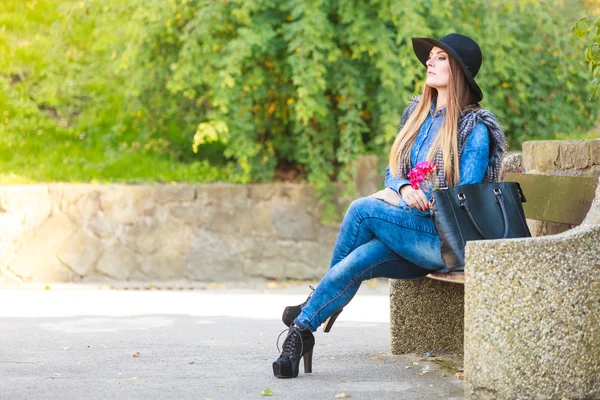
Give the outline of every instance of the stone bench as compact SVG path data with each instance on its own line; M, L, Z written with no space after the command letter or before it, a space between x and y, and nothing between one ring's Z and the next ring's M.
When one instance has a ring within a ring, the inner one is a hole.
M600 398L600 186L597 181L598 165L588 161L589 170L575 172L593 176L576 178L560 176L505 175L505 181L520 181L528 201L524 206L527 218L537 218L547 222L528 222L534 234L547 236L528 238L469 242L466 249L465 275L432 274L430 278L411 281L391 281L391 337L393 353L450 351L462 353L464 345L465 379L468 397L481 399L526 398ZM556 169L540 171L536 157L547 157L548 149L542 152L536 145L548 147L548 141L524 145L523 161L532 173L574 174L572 170L558 170L561 164L572 165L567 154L559 153L563 142L553 142L558 149L556 159L551 160ZM600 155L600 140L575 143L590 152L589 160ZM568 141L570 154L579 154ZM564 191L550 189L568 184ZM548 204L561 205L549 208Z

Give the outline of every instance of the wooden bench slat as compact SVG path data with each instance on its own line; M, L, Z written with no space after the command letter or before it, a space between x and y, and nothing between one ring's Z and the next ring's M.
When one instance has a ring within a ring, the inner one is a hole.
M522 205L527 219L531 219L578 225L584 220L591 206L595 194L595 190L598 180L593 177L567 176L524 174L507 173L504 177L504 182L519 182L527 201Z
M428 278L441 281L460 284L464 284L464 272L452 272L448 273L438 272L433 272L426 276Z

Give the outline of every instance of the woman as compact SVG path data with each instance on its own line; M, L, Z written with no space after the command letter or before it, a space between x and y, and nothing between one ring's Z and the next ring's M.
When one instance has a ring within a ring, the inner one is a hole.
M407 179L408 172L419 162L427 160L438 164L435 178L440 190L460 184L498 181L502 155L506 149L506 140L493 114L477 105L484 96L474 79L481 65L482 57L479 46L471 38L458 34L450 34L438 40L426 38L412 38L414 52L427 69L427 76L422 95L414 98L411 105L405 110L396 139L390 152L384 190L354 201L344 217L333 253L330 268L306 302L297 306L285 308L282 320L290 327L279 358L273 364L274 375L281 378L292 378L298 375L300 358L304 358L305 373L312 371L312 353L315 341L312 333L325 322L324 332L328 332L336 317L356 293L362 281L378 277L401 279L419 279L436 270L443 270L445 266L441 257L440 240L428 210L430 194L412 188Z

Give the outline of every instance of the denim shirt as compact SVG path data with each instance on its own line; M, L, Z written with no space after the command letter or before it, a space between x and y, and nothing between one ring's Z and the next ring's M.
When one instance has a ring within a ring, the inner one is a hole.
M459 162L459 180L458 185L467 184L478 183L482 182L489 163L490 158L489 154L490 142L488 130L484 124L480 123L475 126L467 138ZM445 118L446 108L437 111L434 116L435 102L429 114L421 127L411 151L410 155L411 169L419 162L425 161L430 148ZM407 184L410 184L410 180L392 177L389 164L386 169L385 186L399 193L401 187ZM401 197L398 207L409 209L418 214L429 215L429 211L421 211L415 208L409 207ZM428 200L431 194L426 193Z

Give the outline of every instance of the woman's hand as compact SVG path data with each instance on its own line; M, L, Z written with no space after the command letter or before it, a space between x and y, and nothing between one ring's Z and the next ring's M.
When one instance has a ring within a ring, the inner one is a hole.
M400 199L400 195L393 190L389 188L384 189L370 195L370 197L373 197L384 201L396 207L398 206L398 203Z
M407 205L418 209L425 212L429 207L429 203L427 198L425 194L421 189L415 190L409 185L404 185L400 190L403 199Z

